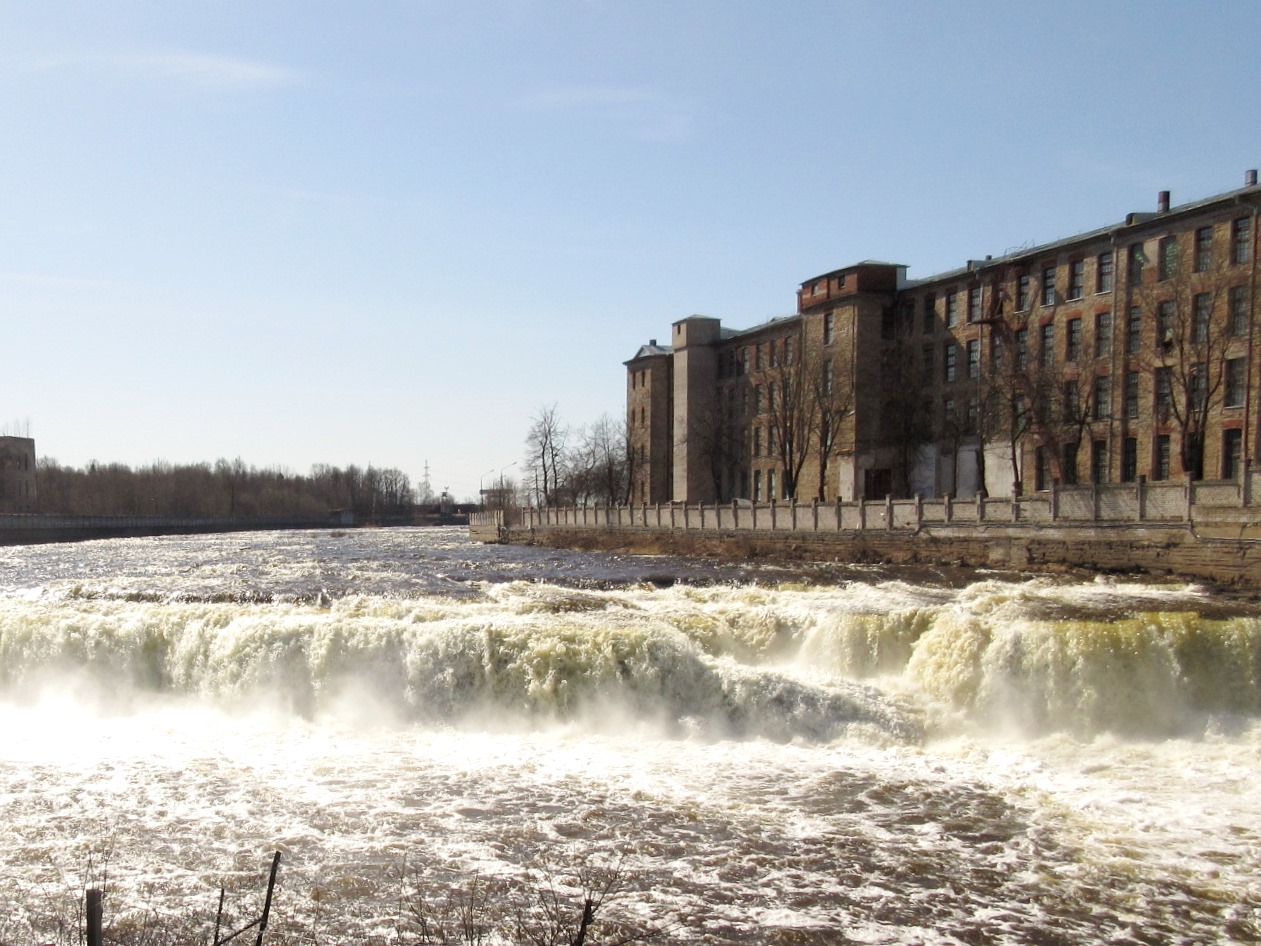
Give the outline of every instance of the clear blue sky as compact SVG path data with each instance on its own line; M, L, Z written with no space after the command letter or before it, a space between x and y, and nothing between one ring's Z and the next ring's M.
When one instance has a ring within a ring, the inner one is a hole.
M680 317L703 312L739 328L794 310L794 288L808 277L867 257L903 262L917 278L1022 244L1058 239L1152 207L1161 188L1178 204L1237 187L1261 159L1257 96L1261 83L1261 4L1253 2L943 3L642 0L571 2L74 2L0 3L0 308L4 337L0 422L28 422L40 453L68 464L233 459L305 473L314 462L400 467L419 482L428 459L434 487L472 496L482 476L520 458L531 413L549 403L575 426L624 409L624 360Z

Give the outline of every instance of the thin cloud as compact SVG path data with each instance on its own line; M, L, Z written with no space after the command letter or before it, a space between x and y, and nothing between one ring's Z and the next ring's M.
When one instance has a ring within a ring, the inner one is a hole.
M152 80L174 83L201 89L237 91L276 87L295 83L301 74L285 67L230 57L178 51L178 52L72 56L46 60L42 67L51 70L81 68Z

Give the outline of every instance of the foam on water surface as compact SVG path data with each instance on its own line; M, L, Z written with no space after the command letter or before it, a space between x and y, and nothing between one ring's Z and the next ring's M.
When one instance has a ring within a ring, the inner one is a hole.
M38 932L42 905L80 888L86 855L109 858L113 905L211 912L221 883L245 897L272 849L285 852L279 923L350 940L392 928L407 875L521 877L538 856L614 858L632 881L627 907L674 928L679 942L864 943L1255 941L1261 928L1260 625L1247 606L1190 586L984 578L948 585L885 577L820 585L801 575L715 573L700 565L482 548L450 532L401 530L331 536L211 537L0 551L0 902L12 930Z

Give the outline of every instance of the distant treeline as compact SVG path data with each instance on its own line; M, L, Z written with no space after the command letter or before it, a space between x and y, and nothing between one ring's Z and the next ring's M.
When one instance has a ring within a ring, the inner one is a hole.
M324 517L336 510L352 510L360 521L411 514L418 503L408 476L399 470L315 465L307 476L282 470L247 467L240 459L183 466L159 462L135 469L122 464L91 463L84 469L63 467L53 459L40 459L37 469L37 506L40 513L75 515L146 515L192 517Z

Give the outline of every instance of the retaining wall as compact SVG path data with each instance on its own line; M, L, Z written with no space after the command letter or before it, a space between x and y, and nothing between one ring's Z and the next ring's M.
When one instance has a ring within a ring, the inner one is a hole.
M1182 484L1153 487L1090 487L1014 499L866 501L853 503L698 506L579 507L499 510L470 516L470 535L478 540L650 553L706 555L732 559L758 557L857 562L912 563L1045 570L1077 567L1099 572L1139 572L1157 576L1172 575L1261 590L1261 508L1250 503L1248 491L1197 490Z

